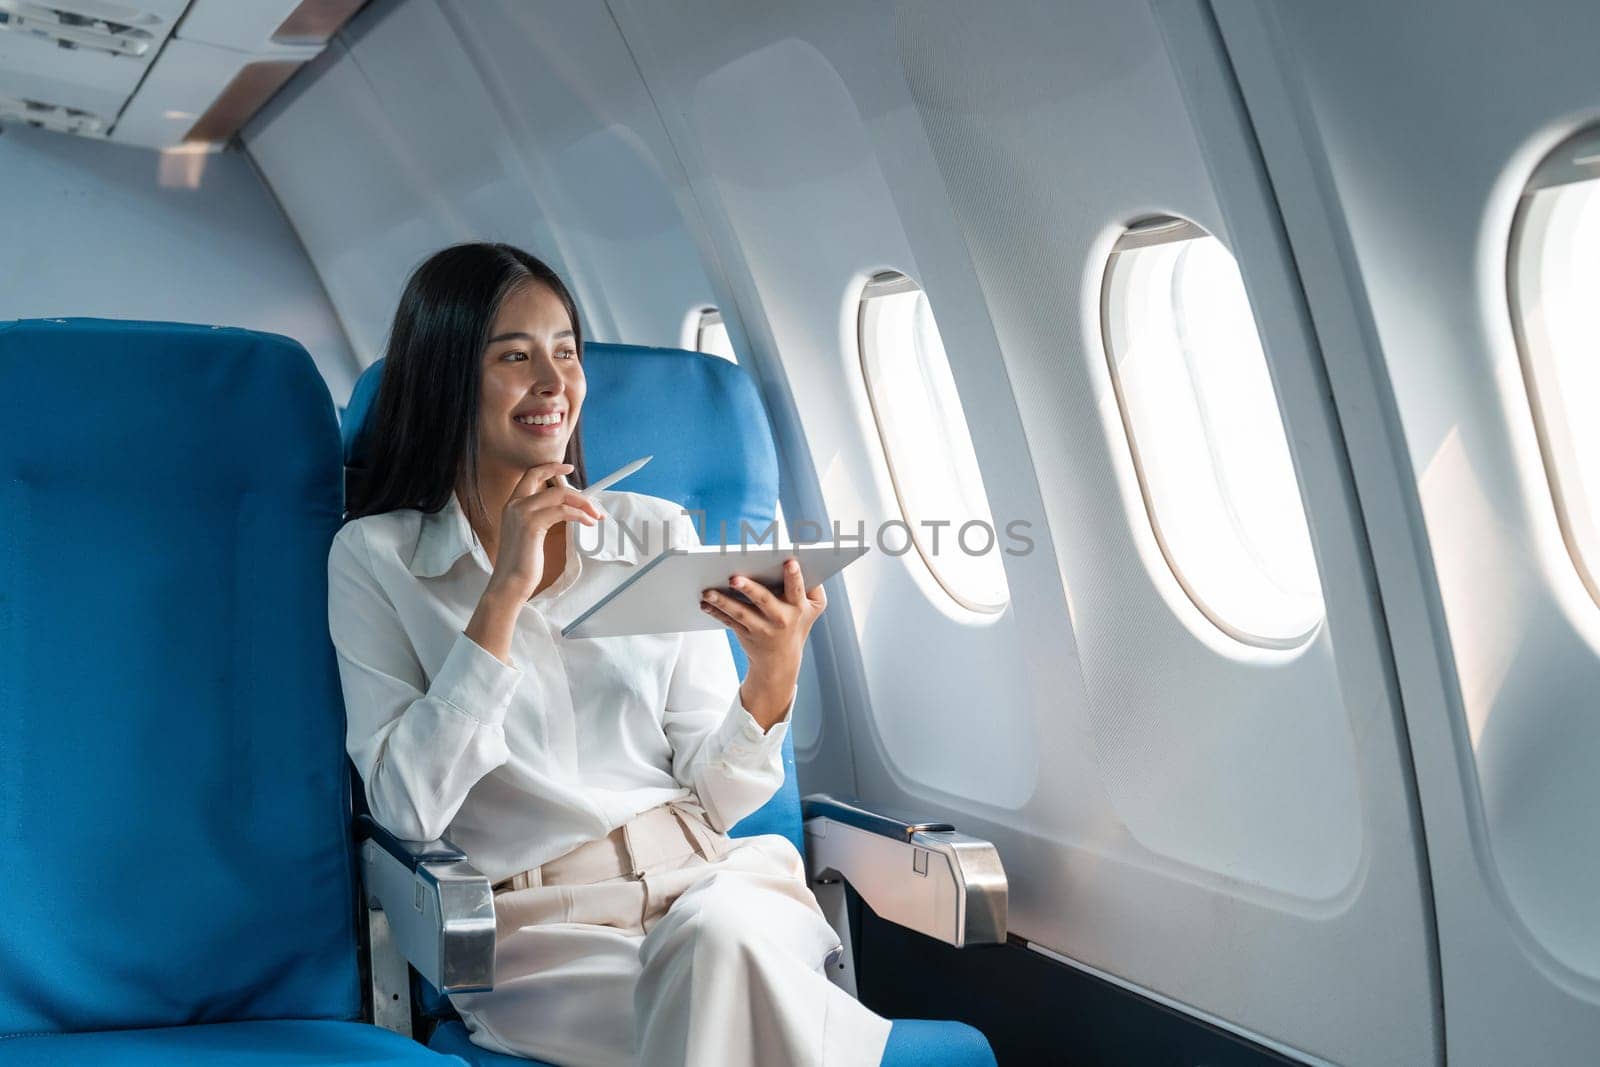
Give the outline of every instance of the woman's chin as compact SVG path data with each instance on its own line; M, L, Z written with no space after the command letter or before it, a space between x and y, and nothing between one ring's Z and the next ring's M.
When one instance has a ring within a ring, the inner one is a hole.
M533 447L524 448L521 455L525 461L524 466L532 466L549 463L559 463L564 461L567 445L565 440L560 441L540 442Z

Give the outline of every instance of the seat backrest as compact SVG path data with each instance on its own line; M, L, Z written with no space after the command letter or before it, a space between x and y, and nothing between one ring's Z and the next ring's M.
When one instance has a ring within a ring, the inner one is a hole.
M0 951L0 1033L81 1031L250 1019L361 1018L355 890L339 679L327 628L326 556L342 512L341 457L334 404L308 353L288 337L222 327L87 319L0 322L0 660L0 853L7 857Z
M582 360L588 389L580 417L587 472L597 478L640 456L653 455L651 462L616 488L670 499L691 510L705 510L707 540L718 541L723 526L735 540L743 520L760 532L773 520L779 491L777 458L770 427L757 387L742 366L699 352L591 342L585 345ZM733 837L773 833L787 835L803 853L799 790L794 768L793 732L787 732L782 747L786 781L772 800L731 829ZM352 478L360 478L366 466L363 434L380 385L383 365L381 358L359 377L347 407L342 431ZM748 667L745 654L730 629L728 638L741 679Z

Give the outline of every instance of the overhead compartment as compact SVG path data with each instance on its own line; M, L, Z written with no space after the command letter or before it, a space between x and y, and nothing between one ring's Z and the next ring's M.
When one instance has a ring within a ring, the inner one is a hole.
M0 124L22 122L57 131L163 150L185 147L200 151L219 149L305 63L321 53L328 40L366 0L142 0L126 3L103 0L0 0Z
M55 130L97 137L105 135L167 41L185 8L185 0L141 0L136 5L95 0L52 0L48 4L21 0L0 0L0 122L21 120Z
M362 5L363 0L194 0L142 83L132 95L110 135L112 140L159 149L189 147L198 150L218 150L304 64L321 53L329 36Z

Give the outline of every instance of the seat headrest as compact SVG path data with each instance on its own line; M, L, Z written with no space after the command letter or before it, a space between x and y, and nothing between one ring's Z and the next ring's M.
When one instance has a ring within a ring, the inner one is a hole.
M587 474L594 480L640 456L653 455L651 463L616 487L670 499L687 508L706 510L708 540L717 537L718 522L727 522L730 535L736 539L741 519L761 530L772 520L778 495L778 467L770 428L757 387L743 367L720 358L684 350L600 343L585 344L582 360L588 387L580 416ZM345 412L342 431L347 465L358 471L366 466L364 430L375 404L384 361L380 358L359 377Z

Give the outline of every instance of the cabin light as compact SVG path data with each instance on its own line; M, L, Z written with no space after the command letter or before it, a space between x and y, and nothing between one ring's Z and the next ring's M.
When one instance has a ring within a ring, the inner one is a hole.
M163 118L169 120L193 120L198 118L198 113L182 110L168 109L161 114Z

